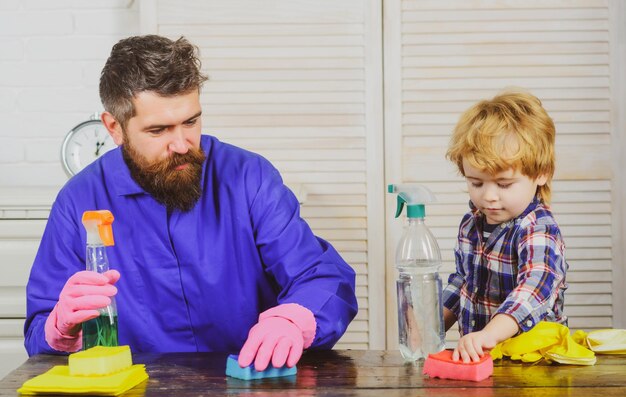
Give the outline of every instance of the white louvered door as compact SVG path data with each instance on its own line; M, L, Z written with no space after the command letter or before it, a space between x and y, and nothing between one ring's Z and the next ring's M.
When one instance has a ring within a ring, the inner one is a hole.
M302 214L317 235L330 241L357 272L357 290L359 313L338 345L342 348L384 348L384 306L371 303L384 301L383 265L384 258L383 219L380 215L383 204L382 89L380 3L357 0L339 1L278 0L269 2L254 0L219 1L186 1L184 7L176 0L160 0L153 3L157 10L150 31L173 38L183 35L200 47L203 66L210 78L201 94L204 130L222 140L261 154L270 160L281 172L286 184L301 192Z
M607 0L562 1L466 1L386 0L385 53L385 107L386 177L397 181L423 183L435 191L440 203L430 206L428 221L442 248L445 276L454 269L453 249L458 225L463 213L469 208L465 184L453 165L444 158L450 134L460 114L478 100L489 98L508 86L523 87L538 96L555 122L557 131L557 164L552 207L565 239L570 270L568 274L569 288L566 293L565 312L569 317L570 328L585 329L613 327L612 270L615 262L612 252L612 175L609 72L609 9ZM387 246L398 240L398 223L388 219ZM387 339L390 344L395 343L395 329L391 320ZM448 339L458 339L456 332L448 332ZM387 254L388 272L392 258L389 250ZM394 204L388 199L388 214ZM394 310L393 304L388 304L388 310ZM389 279L387 288L394 288Z

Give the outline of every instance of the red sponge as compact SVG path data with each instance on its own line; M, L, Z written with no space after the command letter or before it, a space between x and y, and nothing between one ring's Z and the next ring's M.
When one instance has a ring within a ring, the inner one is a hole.
M493 372L493 362L489 353L484 355L479 362L473 362L465 363L461 360L457 361L452 361L452 350L444 350L435 354L429 354L424 363L423 370L423 374L432 377L438 377L444 379L452 379L461 380L480 381L488 378Z

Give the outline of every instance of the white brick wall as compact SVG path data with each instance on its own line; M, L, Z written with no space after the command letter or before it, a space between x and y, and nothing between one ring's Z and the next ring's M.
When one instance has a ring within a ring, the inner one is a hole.
M113 44L123 37L139 34L139 0L0 0L0 202L9 207L23 205L11 197L27 197L36 196L44 192L55 192L68 180L60 164L60 148L65 134L78 123L88 119L93 112L102 110L98 93L99 74ZM22 319L15 317L16 311L9 313L4 310L0 315L0 379L26 359L26 353L22 346ZM10 288L23 288L31 260L23 257L28 248L22 249L20 258L13 258L11 251L22 240L0 241L0 268L19 262L24 265L0 286L0 296L7 307L13 307L22 312L23 298L9 302L6 294L21 295ZM0 230L10 229L12 224L2 215L6 212L0 206ZM39 230L27 240L33 247L38 245ZM14 218L19 211L10 211Z
M55 36L72 34L73 28L73 18L70 11L28 11L19 9L15 12L3 12L0 16L0 36L6 37L16 36L20 37L48 35Z
M36 186L60 188L67 179L60 164L59 155L60 147L65 134L75 125L87 119L93 112L102 110L98 94L98 82L100 71L113 45L121 38L139 33L138 0L0 0L0 127L0 187L15 186Z

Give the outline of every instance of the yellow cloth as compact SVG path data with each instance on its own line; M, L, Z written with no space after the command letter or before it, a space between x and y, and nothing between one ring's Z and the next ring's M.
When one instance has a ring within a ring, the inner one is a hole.
M536 362L544 358L549 361L554 361L565 364L582 365L594 365L596 361L594 352L577 343L570 334L569 329L565 326L557 323L541 321L529 331L500 343L493 348L490 353L493 359L499 359L504 356L508 356L513 360L520 360L524 362Z
M594 352L602 354L626 354L626 329L603 329L589 332L588 334L582 331L578 331L574 336L578 339L578 343L588 346Z
M27 395L39 393L56 393L79 394L108 395L117 396L136 386L148 378L144 364L136 364L122 371L108 375L100 376L70 376L69 371L69 366L56 366L45 373L35 377L25 382L21 388L16 391L22 394Z

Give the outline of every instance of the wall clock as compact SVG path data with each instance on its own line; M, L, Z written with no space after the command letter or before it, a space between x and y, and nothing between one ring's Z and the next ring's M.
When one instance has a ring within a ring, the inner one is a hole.
M71 129L67 134L63 142L61 150L61 157L63 166L67 174L71 177L80 171L89 164L108 151L117 147L99 117L99 114L95 113L90 119L82 122Z

